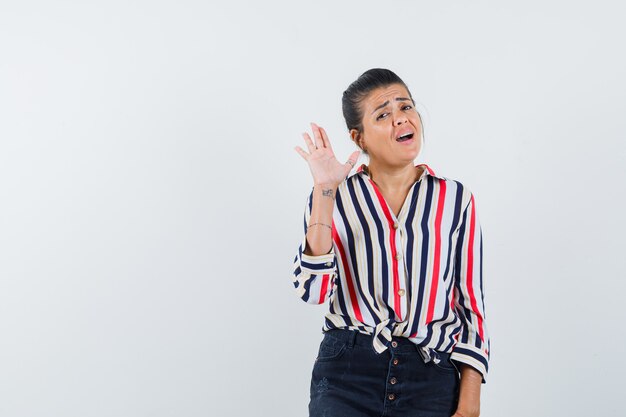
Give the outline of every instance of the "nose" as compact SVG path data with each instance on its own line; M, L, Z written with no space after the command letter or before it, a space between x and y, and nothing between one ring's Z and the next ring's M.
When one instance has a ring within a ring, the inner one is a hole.
M407 117L406 116L404 113L399 113L395 115L395 117L394 121L395 125L400 125L406 122L407 121Z

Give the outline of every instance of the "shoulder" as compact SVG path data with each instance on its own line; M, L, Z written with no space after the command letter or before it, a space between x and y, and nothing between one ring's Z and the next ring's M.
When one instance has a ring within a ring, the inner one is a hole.
M456 178L446 177L442 177L440 176L438 177L447 183L447 185L451 185L456 187L461 190L465 193L471 193L470 187L463 181Z
M430 175L439 181L444 182L446 186L454 187L464 193L471 193L470 189L465 182L457 178L438 174L432 174Z
M450 188L454 190L453 192L460 201L461 207L465 210L474 198L474 194L470 186L464 181L457 178L447 177L436 175L437 179L446 183L446 187Z

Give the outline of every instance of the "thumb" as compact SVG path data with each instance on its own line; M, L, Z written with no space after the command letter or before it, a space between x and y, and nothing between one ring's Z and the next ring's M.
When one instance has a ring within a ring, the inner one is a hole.
M345 164L347 168L346 176L350 171L355 165L360 155L360 150L356 150L358 151L354 151L349 157L348 160Z

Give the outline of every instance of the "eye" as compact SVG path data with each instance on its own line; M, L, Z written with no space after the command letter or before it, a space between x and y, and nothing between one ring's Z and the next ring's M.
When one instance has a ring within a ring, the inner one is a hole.
M377 120L388 114L389 113L383 113L381 114L376 118Z
M407 105L402 108L404 109L410 109L413 107L411 105Z

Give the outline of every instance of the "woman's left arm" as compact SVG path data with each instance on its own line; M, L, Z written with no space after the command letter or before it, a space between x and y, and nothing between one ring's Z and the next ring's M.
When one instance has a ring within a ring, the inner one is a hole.
M453 417L478 417L480 414L480 395L482 378L482 374L469 365L461 364L461 376L459 398L457 409Z
M478 417L480 410L480 393L481 383L485 383L490 353L490 339L488 334L486 322L483 283L483 250L482 231L476 209L476 204L473 193L469 192L469 201L462 215L455 256L455 309L463 324L456 343L451 354L451 358L460 368L461 377L458 407L454 417Z

